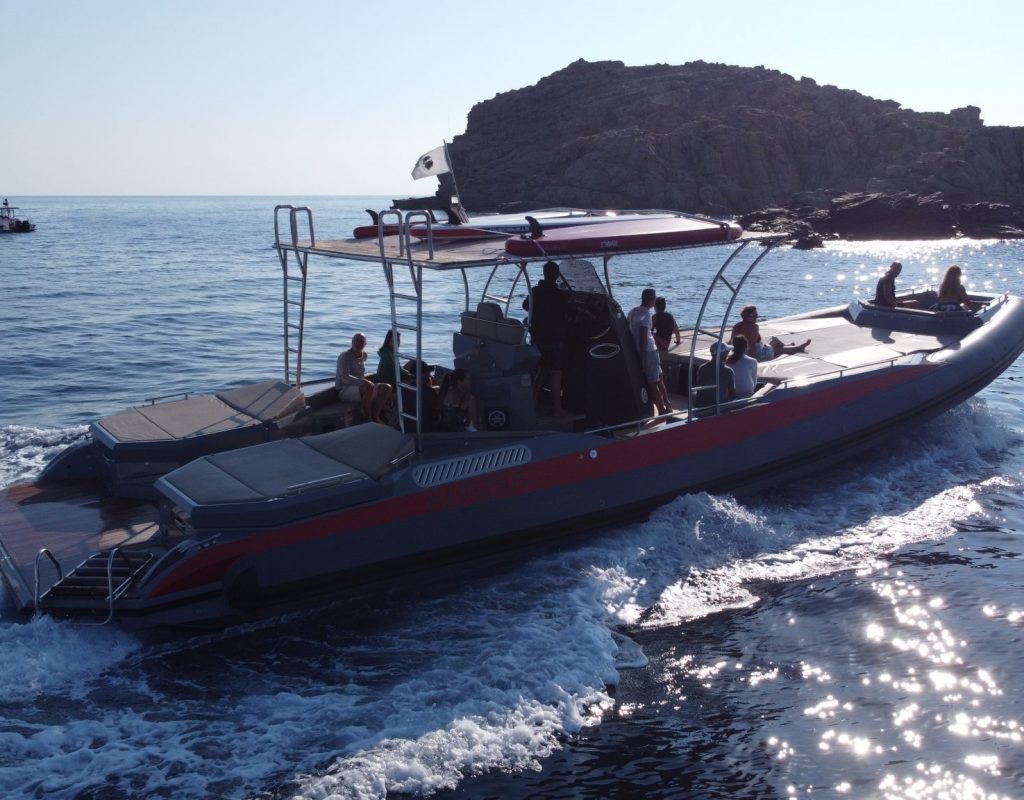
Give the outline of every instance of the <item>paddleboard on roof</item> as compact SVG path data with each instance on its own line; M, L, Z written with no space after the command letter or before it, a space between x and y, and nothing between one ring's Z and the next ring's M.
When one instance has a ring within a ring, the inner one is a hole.
M632 251L691 245L738 239L744 231L739 224L705 218L667 215L638 219L596 223L568 228L550 228L541 222L542 232L540 236L519 235L505 241L506 253L519 256L558 256L587 253Z

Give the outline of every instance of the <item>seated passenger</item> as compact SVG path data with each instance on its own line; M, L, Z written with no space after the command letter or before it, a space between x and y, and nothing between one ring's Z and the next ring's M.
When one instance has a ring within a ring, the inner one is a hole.
M722 356L730 350L729 346L720 341L715 341L710 348L712 356L711 360L700 366L696 375L696 390L694 402L695 407L713 406L717 403L723 403L735 398L735 374L732 368L725 363Z
M763 342L757 322L758 311L755 305L747 305L741 311L741 321L733 326L730 343L734 343L737 336L744 335L748 344L748 354L761 362L771 360L784 354L799 353L805 352L811 342L810 338L800 345L792 343L785 344L776 337L772 337L768 343Z
M735 377L735 397L740 398L750 397L756 389L758 364L757 360L747 355L747 339L742 335L737 335L733 341L733 350L726 360L726 364L733 370Z
M659 351L667 351L671 346L671 340L674 335L676 345L681 344L680 331L672 314L666 311L666 299L658 296L655 301L655 312L652 319L654 340Z
M961 284L962 271L958 265L952 265L946 271L938 293L936 304L930 309L943 312L965 310L972 311L978 310L984 304L977 304L970 300L965 287Z
M360 332L353 335L351 347L340 354L337 360L335 386L339 399L344 402L360 402L365 420L383 423L382 410L392 395L391 387L386 384L375 383L365 377L365 364L367 357L365 350L366 336Z
M440 389L441 408L440 429L448 431L464 431L475 432L477 428L477 401L470 389L470 377L467 369L457 368L444 376Z
M919 301L913 300L896 301L895 280L902 270L902 264L898 262L892 262L888 269L878 281L876 287L876 294L872 304L878 306L892 308L902 307L907 308L920 308Z
M406 383L412 383L414 378L405 371L401 369L401 375L396 378L395 369L395 352L400 344L400 333L389 328L386 335L382 346L378 351L379 360L375 377L378 383L389 384L393 389L397 388L399 381ZM393 334L397 336L398 345L393 342Z

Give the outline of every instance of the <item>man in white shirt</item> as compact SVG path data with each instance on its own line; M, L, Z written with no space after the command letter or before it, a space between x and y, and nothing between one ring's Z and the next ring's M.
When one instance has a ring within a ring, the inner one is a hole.
M650 397L654 404L658 414L672 413L673 409L669 402L667 390L664 383L660 360L652 331L653 326L652 313L656 298L656 291L652 288L645 288L642 292L640 305L630 311L627 318L631 335L636 343L640 362Z
M352 346L340 354L337 360L335 386L339 399L344 402L360 402L365 418L369 421L384 422L382 415L383 409L393 392L388 384L376 383L365 377L366 345L366 336L360 332L352 336Z

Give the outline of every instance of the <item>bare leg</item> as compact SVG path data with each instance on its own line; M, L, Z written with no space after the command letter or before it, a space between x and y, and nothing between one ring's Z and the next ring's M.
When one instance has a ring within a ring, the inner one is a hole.
M392 390L388 384L375 384L373 393L372 412L372 420L377 422L384 423L383 410L392 395Z
M649 399L645 412L648 417L660 412L661 404L660 389L657 381L647 383ZM652 403L653 409L654 414L652 414Z
M788 344L784 344L779 340L773 337L771 344L776 356L787 354L804 353L811 342L810 338L803 343L798 345L792 343Z
M659 406L660 413L665 414L670 413L674 410L671 405L669 399L666 384L665 386L663 375L659 377L657 384L661 402Z
M363 382L360 386L360 392L361 408L365 420L370 421L374 421L373 410L374 390L372 385Z

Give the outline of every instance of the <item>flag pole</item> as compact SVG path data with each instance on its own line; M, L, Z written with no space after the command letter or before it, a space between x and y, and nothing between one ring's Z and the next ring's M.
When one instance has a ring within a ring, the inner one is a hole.
M456 195L460 198L459 202L461 206L461 194L458 189L453 163L448 148L448 143L444 140L442 140L445 154L445 158L448 165L452 180L453 186L455 189Z
M447 141L442 140L445 158L448 166L448 172L451 178L452 188L454 189L455 201L452 205L450 196L448 200L448 206L454 214L456 219L461 223L466 223L468 218L461 202L461 194L458 188L452 160L449 153ZM439 176L439 184L441 181L441 176Z

